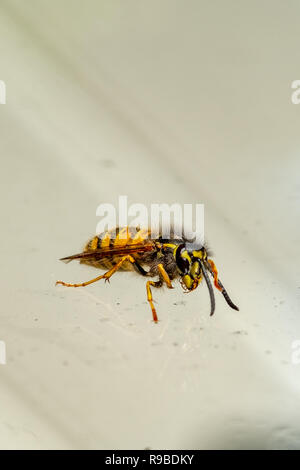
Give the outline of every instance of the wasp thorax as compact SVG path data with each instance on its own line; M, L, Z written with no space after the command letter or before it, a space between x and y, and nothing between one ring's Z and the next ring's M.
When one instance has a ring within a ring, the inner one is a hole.
M176 263L178 268L180 272L180 274L184 275L188 273L190 269L191 262L191 258L184 244L180 245L176 248L176 255L175 253Z

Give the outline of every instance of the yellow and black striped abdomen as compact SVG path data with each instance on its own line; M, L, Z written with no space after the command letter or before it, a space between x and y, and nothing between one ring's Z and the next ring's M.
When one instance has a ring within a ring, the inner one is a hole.
M126 247L134 248L135 243L136 244L150 243L148 237L151 231L147 229L142 229L138 230L130 227L126 227L122 228L116 228L95 236L87 243L84 249L84 252L90 252L111 249L117 250L119 248L126 251ZM100 259L83 259L79 262L86 264L91 265L100 269L110 269L118 263L125 254L110 254ZM131 262L124 262L120 269L124 271L131 271L134 269ZM129 253L138 261L141 259L139 253L133 253Z

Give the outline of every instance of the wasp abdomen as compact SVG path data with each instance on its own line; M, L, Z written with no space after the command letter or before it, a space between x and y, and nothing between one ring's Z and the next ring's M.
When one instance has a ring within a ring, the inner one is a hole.
M137 253L134 253L134 246L149 243L148 235L150 233L148 229L137 230L130 227L125 227L123 228L116 228L114 229L95 236L87 243L84 249L84 252L100 251L107 248L119 250L126 250L130 247L133 251L132 256L138 261L142 261L142 256ZM109 269L116 265L121 260L122 256L121 254L110 254L109 256L100 258L99 260L95 259L83 259L79 262L86 264L91 265L100 269ZM126 262L121 266L120 270L127 271L132 271L134 268L131 262Z

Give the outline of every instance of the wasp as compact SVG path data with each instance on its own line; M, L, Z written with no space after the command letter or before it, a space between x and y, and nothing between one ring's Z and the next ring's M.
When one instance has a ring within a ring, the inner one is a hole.
M179 280L184 291L190 292L196 289L203 279L208 287L210 299L210 315L214 315L215 307L215 300L214 291L210 279L211 275L215 287L222 293L227 303L232 309L239 310L237 306L233 303L218 276L218 272L213 260L208 258L211 252L202 244L190 244L183 238L172 237L168 239L164 239L161 234L151 238L151 231L147 229L125 227L114 229L95 236L87 243L82 253L61 258L62 261L69 262L73 260L78 260L82 263L107 271L105 273L90 280L79 284L73 284L60 281L55 282L67 287L83 287L103 279L108 282L112 275L118 271L133 271L146 278L156 278L156 280L147 280L146 285L147 299L150 305L154 323L159 322L154 304L151 287L160 289L164 284L169 290L173 288L172 281Z

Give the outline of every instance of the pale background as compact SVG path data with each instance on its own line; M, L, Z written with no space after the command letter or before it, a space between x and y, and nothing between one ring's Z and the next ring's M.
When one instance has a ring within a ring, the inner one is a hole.
M299 77L299 1L272 1L86 0L0 0L0 77L7 85L7 103L0 106L1 179L1 296L0 339L6 343L7 365L0 365L0 448L13 448L120 448L200 449L213 448L300 448L300 365L291 364L292 342L300 338L299 287L299 194L300 105L291 104L291 83ZM200 202L205 204L206 235L214 252L220 276L241 312L231 310L218 292L216 315L209 319L209 298L205 287L184 296L179 285L174 291L154 292L160 323L154 326L145 295L145 279L121 274L112 280L110 286L99 283L79 290L54 287L55 280L84 281L96 274L92 267L59 263L58 258L80 250L97 225L96 208L101 202L116 202L119 194L129 195L129 202Z

